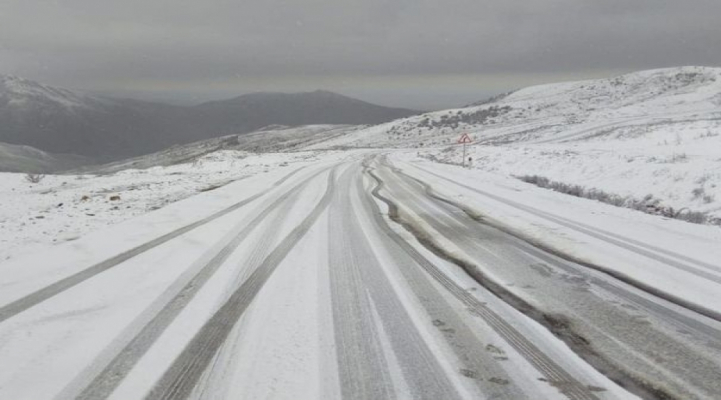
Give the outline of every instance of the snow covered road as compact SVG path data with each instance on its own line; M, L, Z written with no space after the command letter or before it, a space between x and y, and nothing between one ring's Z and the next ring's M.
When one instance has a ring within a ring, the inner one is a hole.
M721 394L721 324L715 317L716 307L674 301L679 294L661 288L656 292L522 239L478 218L459 200L436 192L447 171L424 168L366 152L349 152L302 167L294 166L255 176L191 198L76 241L0 264L0 399L553 399L712 398ZM715 276L717 267L708 262L704 273ZM677 259L669 267L681 267Z
M388 182L388 193L401 207L399 219L413 229L448 258L454 260L498 295L544 325L566 341L575 351L600 370L629 381L627 385L641 384L648 397L661 397L666 394L681 398L706 398L715 396L721 389L718 380L721 343L721 326L715 304L708 308L686 303L681 296L667 295L663 290L633 278L586 263L576 263L572 258L532 244L485 221L462 204L439 195L423 180L417 181L394 167L382 166L380 176ZM562 220L565 224L616 246L618 252L630 251L650 258L661 266L707 281L707 286L718 283L717 266L686 258L685 263L694 261L699 267L692 268L670 257L684 258L677 254L615 235L598 228ZM693 289L695 282L675 281L677 292ZM536 209L530 210L547 218L562 219ZM496 200L519 207L524 207L505 197ZM415 168L427 174L435 174L429 169ZM701 267L707 268L709 272L698 273ZM454 180L434 175L449 182Z

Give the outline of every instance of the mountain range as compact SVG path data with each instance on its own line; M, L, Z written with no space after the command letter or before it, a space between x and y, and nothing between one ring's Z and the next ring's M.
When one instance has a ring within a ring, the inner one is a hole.
M278 151L280 145L295 148L394 147L411 148L453 145L461 134L469 133L477 143L496 146L517 143L561 143L594 140L616 141L643 137L660 132L677 132L672 141L678 142L699 129L704 132L692 134L714 136L721 119L721 68L703 67L679 67L636 72L607 79L547 84L520 89L467 107L420 114L410 110L385 108L325 91L292 94L260 93L188 107L173 106L158 103L88 96L13 77L0 77L0 142L18 143L25 146L0 145L0 171L30 170L34 159L43 160L34 166L35 170L54 170L88 164L88 156L96 161L112 161L148 154L145 158L131 162L140 165L173 163L191 153L206 153L217 147L216 141L203 142L217 137L224 147ZM171 150L172 155L153 160L153 152L188 143L187 151ZM47 152L39 152L26 146L33 146ZM63 155L80 154L87 158ZM667 142L667 137L653 140ZM309 125L316 127L294 129Z
M240 96L229 100L208 102L195 106L179 106L129 99L120 99L90 95L46 85L14 76L0 75L0 142L31 146L46 152L72 154L93 157L99 160L113 160L150 153L175 145L232 134L248 133L270 125L298 126L312 124L350 124L354 125L377 124L416 114L413 110L383 107L327 91L318 91L303 93L257 93Z

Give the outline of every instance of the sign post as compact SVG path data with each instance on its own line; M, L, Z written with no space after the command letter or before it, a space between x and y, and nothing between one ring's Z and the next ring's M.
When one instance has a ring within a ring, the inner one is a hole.
M459 138L458 143L463 145L462 167L466 167L466 145L470 143L472 143L472 139L470 137L467 133L465 133Z

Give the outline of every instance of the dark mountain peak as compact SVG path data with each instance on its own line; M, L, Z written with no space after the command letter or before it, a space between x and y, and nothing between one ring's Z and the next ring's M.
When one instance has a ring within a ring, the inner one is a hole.
M12 75L4 75L0 74L0 98L4 98L7 101L6 105L11 106L16 109L24 109L42 107L52 107L64 109L71 109L77 107L87 107L90 103L100 101L84 94L64 89L46 85L27 79Z
M333 99L360 102L362 101L330 91L324 90L316 90L307 92L256 92L244 94L227 100L216 100L200 104L196 107L203 108L225 104L257 103L280 102L295 102L310 101L331 100Z
M386 114L387 116L379 119L375 117L370 121L360 123L365 124L385 122L401 117L420 113L413 110L386 107L374 104L326 90L314 90L316 91L287 93L283 92L258 92L245 94L231 99L214 101L201 104L195 107L206 112L212 112L249 109L258 110L263 109L277 113L278 109L293 113L301 112L305 109L305 114L321 112L329 113L333 110L355 111L361 114L366 113L372 110L376 113ZM292 126L297 126L280 115L280 123ZM356 123L349 121L340 121L340 123ZM329 117L334 121L329 123L334 123L337 118ZM314 123L325 123L324 121L315 121Z
M326 90L320 89L311 92L307 92L308 95L312 95L320 97L342 98L349 98L350 100L350 97L334 92Z

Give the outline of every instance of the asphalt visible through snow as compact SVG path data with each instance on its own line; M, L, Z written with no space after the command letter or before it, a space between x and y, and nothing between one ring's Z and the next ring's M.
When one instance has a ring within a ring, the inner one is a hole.
M269 186L214 214L96 263L60 272L56 280L40 287L31 284L0 306L0 399L329 399L624 399L628 398L689 399L721 398L721 332L717 321L623 280L537 247L471 216L461 205L437 195L428 184L406 174L381 155L355 156L343 162L323 163L291 171ZM0 276L0 289L14 287L13 277ZM614 241L613 233L596 231L578 226ZM640 249L668 259L661 251Z

